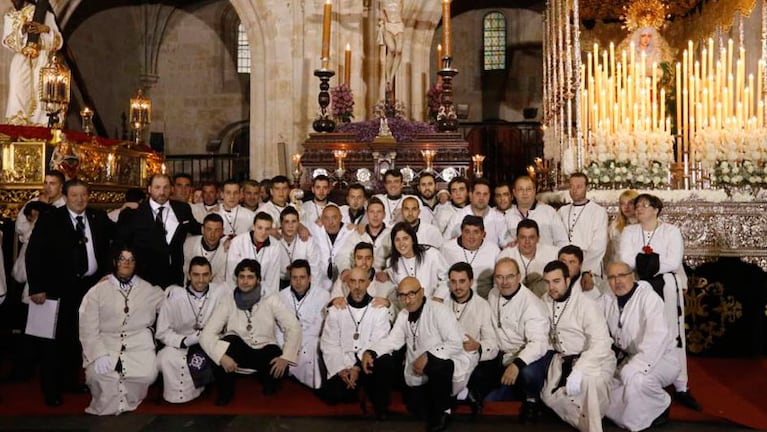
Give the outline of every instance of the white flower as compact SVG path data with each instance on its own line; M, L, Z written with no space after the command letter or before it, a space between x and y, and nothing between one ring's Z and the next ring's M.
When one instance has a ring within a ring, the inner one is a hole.
M606 175L605 175L601 177L600 180L603 183L608 183L610 182L610 178Z

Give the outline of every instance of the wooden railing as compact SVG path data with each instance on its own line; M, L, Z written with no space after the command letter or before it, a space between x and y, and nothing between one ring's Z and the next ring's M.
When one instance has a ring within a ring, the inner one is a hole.
M166 166L169 174L186 173L192 176L194 185L204 181L213 180L218 182L222 182L228 179L233 178L237 180L244 180L249 178L249 157L236 154L220 154L196 154L166 155Z

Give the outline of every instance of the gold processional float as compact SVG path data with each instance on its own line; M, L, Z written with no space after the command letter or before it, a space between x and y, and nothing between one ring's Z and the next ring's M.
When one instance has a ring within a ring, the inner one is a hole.
M83 132L63 131L60 127L66 114L70 99L70 71L61 61L59 55L54 53L40 75L41 84L39 98L49 118L48 127L30 126L0 125L0 146L2 150L2 162L0 174L0 210L4 218L15 218L22 205L39 194L44 182L45 172L49 169L61 170L67 179L78 178L90 183L90 203L107 208L124 201L124 194L127 189L135 187L144 187L146 179L152 174L165 171L163 156L149 149L143 142L142 132L151 121L151 102L139 90L137 95L130 100L130 120L135 138L132 142L93 136L93 111L86 106L80 113Z

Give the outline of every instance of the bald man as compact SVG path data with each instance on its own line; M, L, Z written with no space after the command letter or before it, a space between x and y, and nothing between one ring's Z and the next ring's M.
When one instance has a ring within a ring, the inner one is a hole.
M418 235L419 243L438 249L442 247L444 241L442 237L442 234L438 228L427 222L421 217L423 210L419 199L415 197L407 197L403 199L402 208L402 216L404 221L413 227Z
M347 239L353 233L353 229L341 221L342 217L339 207L331 202L322 210L320 219L322 223L322 226L312 223L309 224L313 236L318 250L315 253L319 254L320 270L316 276L315 283L329 292L333 282L337 279L339 272L338 267L336 262Z
M374 362L377 357L390 354L406 345L406 355L404 369L404 376L406 384L405 401L409 410L416 415L427 417L429 431L441 431L446 429L450 414L452 396L464 392L471 372L477 363L477 356L473 353L468 353L463 350L463 332L450 309L438 302L427 299L419 280L413 277L406 277L397 286L397 296L402 308L390 333L375 343L362 356L362 367L365 374L376 373Z

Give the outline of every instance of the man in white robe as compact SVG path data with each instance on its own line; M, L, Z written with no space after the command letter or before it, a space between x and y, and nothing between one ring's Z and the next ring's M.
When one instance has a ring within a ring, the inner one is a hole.
M212 273L212 282L219 283L233 280L233 276L227 272L227 250L229 243L223 241L224 233L224 222L220 215L213 213L207 215L203 220L202 235L196 235L187 237L184 243L183 249L184 257L184 268L189 270L192 259L199 256L206 258L211 265Z
M567 265L570 276L571 289L576 292L580 292L591 299L598 302L603 293L595 282L595 279L592 273L587 271L582 271L582 265L584 257L584 253L577 245L567 245L560 249L558 255L558 259Z
M227 269L233 269L245 258L256 259L263 270L262 283L263 295L267 296L279 292L280 279L284 279L289 265L288 256L284 249L275 238L270 236L273 226L272 216L267 213L259 211L256 215L252 231L237 236L232 240L227 256Z
M224 235L231 240L237 235L249 232L253 224L255 213L247 208L243 207L240 203L242 197L241 184L235 180L231 179L223 182L221 193L222 197L222 201L217 212L222 218L224 223Z
M316 238L313 236L303 239L297 234L300 227L299 216L297 209L291 206L287 206L280 214L280 235L279 244L284 250L287 255L289 264L299 259L303 259L309 262L312 274L318 274L324 269L321 262L321 256L317 252L318 249L315 243ZM287 287L290 283L289 279L280 279L280 289Z
M513 189L515 203L510 210L506 212L505 217L509 233L513 233L521 220L531 219L538 223L541 243L554 246L561 247L570 243L564 226L556 211L551 206L537 201L535 183L529 176L525 175L515 178Z
M312 286L312 275L308 261L300 259L292 262L289 271L291 283L289 287L279 292L280 299L289 311L293 312L301 325L302 333L302 340L298 358L295 366L289 366L288 373L303 384L313 389L318 389L322 382L319 353L319 340L323 324L325 309L330 299L329 291L316 286ZM277 337L279 342L284 339L282 332L278 330Z
M403 221L411 225L418 235L419 244L423 244L439 250L443 244L443 239L439 229L429 223L424 222L420 216L424 210L420 206L419 199L414 197L405 197L402 203L402 213Z
M595 284L600 286L602 278L602 262L607 249L608 237L608 219L606 210L598 204L586 198L588 187L588 179L583 173L573 173L569 179L569 192L572 202L561 207L557 212L566 230L569 243L580 247L583 252L582 268L596 279Z
M544 269L544 280L548 287L548 292L544 297L545 306L551 313L549 340L556 352L552 359L541 395L541 400L561 418L582 432L602 432L602 418L610 402L610 383L615 370L616 360L611 348L612 342L604 316L599 305L581 293L574 292L570 289L567 265L559 261L551 261Z
M113 274L99 282L86 293L79 308L79 336L83 351L83 365L85 369L86 383L90 389L92 399L85 412L98 415L115 415L136 409L146 396L148 387L155 381L158 371L152 328L164 297L162 288L150 284L134 274L136 263L131 251L123 250L116 260L116 270Z
M235 386L235 372L246 373L256 372L262 384L262 393L266 396L273 395L277 389L277 381L283 377L289 366L295 366L301 344L301 326L293 313L285 307L277 294L265 295L260 283L261 266L256 260L247 258L237 264L234 271L237 282L237 286L233 292L222 297L205 326L200 336L200 344L206 353L218 367L214 369L219 392L216 402L219 406L227 405L234 396ZM276 334L278 325L284 335L284 343L281 348L277 343Z
M450 297L443 303L452 311L464 334L463 351L477 357L478 362L471 375L465 395L457 395L457 399L467 401L475 415L481 408L482 402L487 394L481 387L477 389L476 381L482 382L498 353L497 335L491 320L492 311L487 301L475 293L473 289L474 272L471 266L465 262L459 262L452 265L448 272L450 291Z
M450 196L450 200L436 207L434 213L435 223L439 229L443 236L453 216L468 204L468 180L463 177L454 177L448 184L448 189Z
M418 180L417 187L420 209L420 213L419 217L421 221L430 225L436 226L434 218L434 214L438 201L436 194L436 181L434 175L430 172L424 172L419 175ZM441 232L438 227L437 229L441 237Z
M341 222L341 214L339 209L334 203L324 208L321 218L322 222L322 227L312 223L310 225L315 244L317 248L316 253L319 257L319 264L321 269L314 279L317 286L329 292L334 281L338 278L339 272L336 262L344 257L340 254L348 238L353 236L355 231L350 227L345 225Z
M201 366L194 372L190 370L190 359L193 366L196 360L189 358L189 354L199 356L204 355L199 345L200 334L221 296L230 294L231 290L228 285L211 283L213 278L210 262L204 257L198 256L192 259L188 267L187 280L189 281L186 287L174 285L166 289L165 298L161 306L157 321L157 339L165 345L159 352L157 357L160 371L163 377L163 399L171 403L183 403L198 398L205 388L205 384L197 385L192 377L200 372ZM209 362L207 371L212 378L212 366ZM208 358L197 362L212 361Z
M513 198L510 185L506 182L501 182L496 184L493 190L493 197L495 205L494 210L500 214L500 215L505 217L506 213L512 208L513 202Z
M492 280L494 264L499 254L500 250L496 244L486 240L486 235L483 219L477 216L466 215L461 224L461 235L455 239L445 242L442 248L442 253L448 265L452 265L462 261L471 265L474 275L472 289L482 297L486 298L492 286Z
M488 397L489 400L504 400L512 398L523 398L523 403L519 416L521 422L535 421L541 416L540 394L553 353L547 338L549 320L542 301L531 291L521 283L521 277L518 263L510 258L502 258L496 263L494 274L495 286L490 293L488 302L492 310L491 319L497 335L499 356L494 362L495 369L487 373L490 382L483 383L488 389L499 388Z
M452 217L444 233L444 237L445 241L458 237L461 233L460 229L461 223L466 215L472 215L482 217L484 221L485 230L487 234L487 240L495 244L500 248L505 247L509 242L510 238L509 231L502 215L494 210L489 206L491 189L489 182L484 179L477 179L471 184L470 199L470 204L455 213Z
M373 256L374 248L370 243L360 242L354 247L354 268L359 268L363 270L367 276L369 282L366 286L368 294L372 297L372 306L376 308L383 308L388 309L390 321L393 321L396 315L399 310L397 305L394 287L389 281L382 282L375 279L376 271L372 267L374 260ZM346 270L333 285L330 295L331 299L331 303L335 308L344 309L347 305L347 300L351 287L351 270Z
M335 263L340 274L350 269L353 265L353 251L356 245L361 242L366 242L372 244L374 248L374 260L373 267L376 271L380 271L386 268L386 264L391 252L391 245L390 230L383 222L385 215L385 208L380 199L373 197L368 203L366 213L367 223L360 226L350 234L344 244L339 251L338 256Z
M542 244L540 241L540 233L538 225L536 221L532 219L526 219L519 222L516 228L516 246L504 248L498 256L498 259L505 257L511 258L518 263L522 279L522 283L534 292L537 296L543 296L547 289L545 284L542 279L543 269L548 262L557 259L558 253L558 248L548 244Z
M322 212L329 203L328 196L331 190L330 181L329 177L323 175L319 175L313 178L312 182L311 191L313 195L312 199L302 203L301 219L307 227L316 223L320 223Z
M319 393L322 399L329 403L352 402L358 399L359 383L364 388L373 405L376 416L380 419L385 417L389 401L391 383L387 373L380 373L369 375L362 373L361 359L363 354L373 343L382 339L388 334L391 326L386 309L373 306L373 297L367 293L371 282L368 271L360 267L355 267L350 272L348 279L349 293L345 299L347 308L329 308L319 344L327 371L327 380ZM392 367L379 361L373 369ZM383 355L381 359L389 357Z
M219 190L218 183L213 180L202 182L201 188L203 201L199 203L194 203L190 205L194 217L199 223L203 223L205 216L211 213L216 213L220 210L219 197Z
M358 183L352 183L347 190L346 203L340 207L342 215L342 222L345 224L356 225L360 225L364 224L366 220L365 216L366 210L366 195L364 186Z
M33 21L35 9L35 4L22 0L12 0L13 8L6 12L4 18L4 29L2 39L3 46L14 52L10 65L10 72L6 110L5 123L16 125L33 125L44 126L48 124L48 119L43 104L39 101L40 91L40 70L49 62L49 53L61 49L63 40L54 16L50 11L46 11L44 22L38 23ZM38 49L38 54L35 58L25 53L28 37L32 34L39 34Z
M471 372L477 361L477 356L466 353L463 349L463 333L457 321L450 310L443 304L427 299L424 290L417 278L407 277L398 285L397 294L403 306L391 331L386 337L377 341L363 354L362 361L363 373L376 373L374 361L377 357L390 354L406 345L404 372L406 386L405 402L411 412L425 417L430 431L444 431L450 418L451 397L460 393L467 385Z
M276 236L276 231L280 227L279 222L281 213L287 206L291 205L289 201L290 183L289 179L284 176L280 175L271 179L270 188L270 200L261 205L256 213L261 212L265 212L272 216L274 223L273 229L276 230L272 234ZM303 216L299 219L303 221Z
M620 427L633 431L640 431L665 422L668 418L671 399L665 388L673 383L680 370L679 360L675 353L674 342L663 318L663 302L646 281L636 281L629 265L617 261L608 267L607 276L612 292L603 295L602 302L609 330L614 340L614 348L620 360L611 387L611 402L605 415Z
M383 221L386 226L392 226L397 222L402 221L401 208L404 198L409 197L415 197L412 195L403 195L403 174L397 169L390 169L384 175L384 185L385 193L373 196L377 198L383 203L385 212Z

